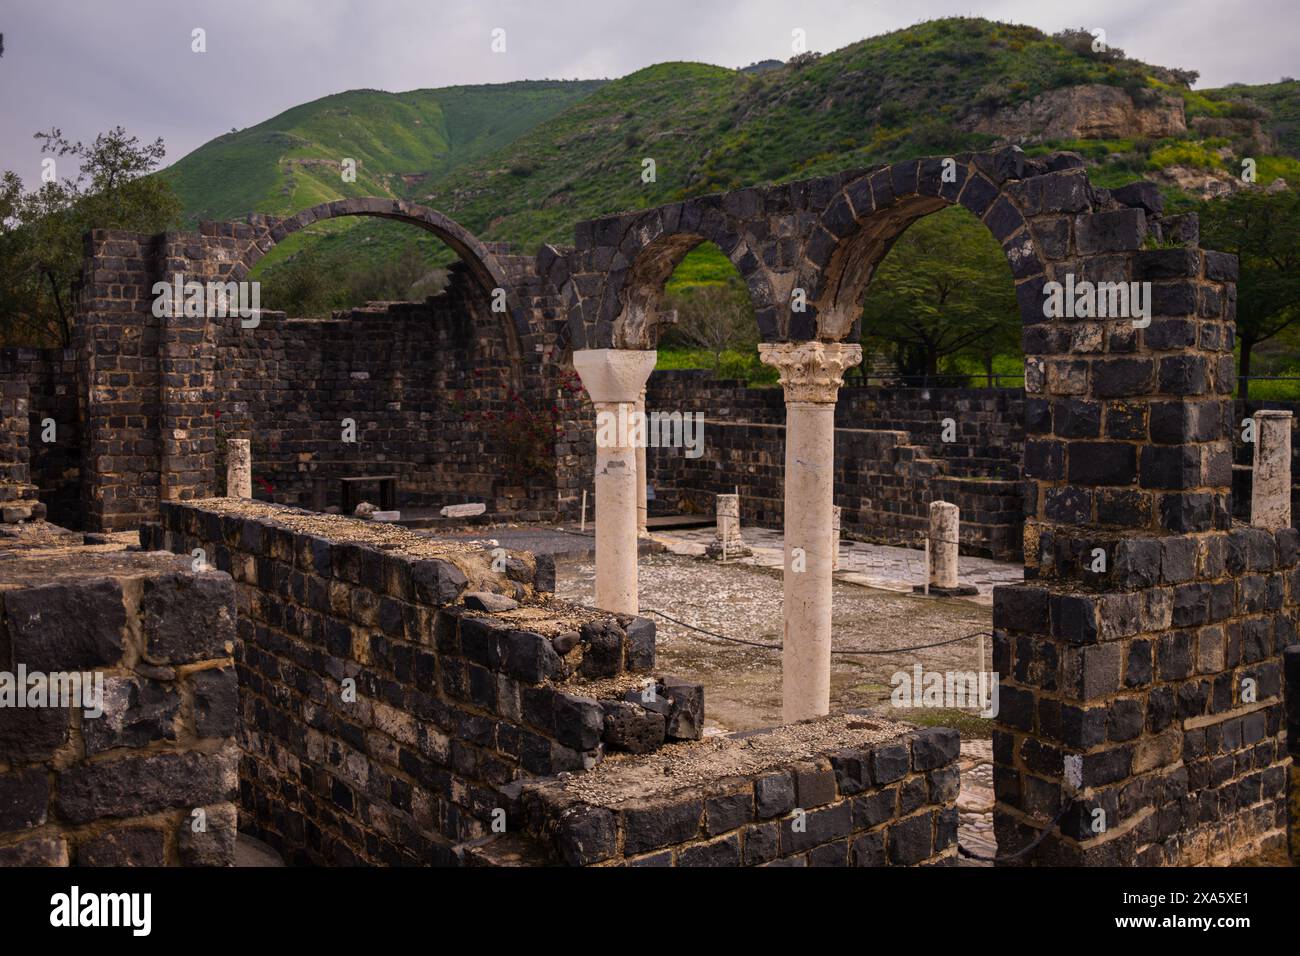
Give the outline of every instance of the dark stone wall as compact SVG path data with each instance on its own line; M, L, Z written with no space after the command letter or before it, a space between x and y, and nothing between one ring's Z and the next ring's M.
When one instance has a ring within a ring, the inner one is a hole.
M1300 862L1300 644L1294 644L1286 650L1283 657L1286 705L1286 740L1291 759L1289 771L1289 853L1293 862Z
M399 507L485 501L490 511L532 521L555 506L553 454L550 410L518 390L498 315L492 314L485 294L463 268L454 268L447 292L422 302L355 310L328 320L286 318L283 313L266 313L257 327L245 329L229 323L220 328L215 376L218 406L218 481L224 482L224 441L228 438L251 438L256 496L288 504L311 505L315 479L328 487L327 504L339 505L339 484L324 479L371 474L397 474ZM355 421L356 442L343 442L343 419Z
M997 836L1001 853L1019 851L1061 813L1061 822L1036 851L1020 861L1065 865L1220 865L1280 846L1286 829L1287 739L1281 659L1284 648L1295 642L1300 589L1297 532L1239 528L1231 532L1096 541L1112 560L1112 568L1090 591L1064 593L1051 581L994 591L994 668L1001 675L999 729L994 733ZM1091 548L1079 553L1071 541L1055 541L1052 561L1062 567L1090 559Z
M1023 504L1019 481L1023 442L1023 391L1006 389L903 389L847 387L841 389L836 409L835 502L843 508L842 532L850 538L915 547L928 528L928 506L934 499L956 503L960 509L962 553L1019 561ZM654 372L647 387L647 411L702 412L706 417L703 457L688 459L681 449L647 449L648 477L654 488L657 509L712 514L715 494L741 489L742 521L779 529L783 520L784 400L781 388L747 388L740 382L715 380L705 371ZM944 419L953 419L953 442L943 441Z
M159 350L161 321L152 314L154 276L160 272L158 260L163 237L112 230L94 230L87 236L86 258L74 334L78 365L78 385L87 398L81 439L84 528L95 531L130 529L156 513L159 496L159 464L161 460Z
M654 626L649 621L554 605L540 616L476 613L458 601L476 588L512 595L531 607L554 585L554 564L523 553L507 555L504 573L491 570L492 555L461 545L438 545L408 532L339 517L317 534L294 529L299 521L320 522L320 516L276 508L284 518L248 516L224 502L164 505L161 525L145 528L146 545L186 554L201 546L218 568L229 569L238 589L239 619L235 654L240 685L240 801L243 827L278 848L292 864L456 864L460 843L483 837L508 801L500 789L520 779L583 769L626 742L621 725L606 725L602 702L586 694L591 682L654 669ZM702 728L702 697L688 685L677 704L665 705L649 749L675 737L696 738ZM654 722L646 710L630 703L638 726ZM572 644L552 642L561 634L572 634Z
M82 699L59 706L3 706L0 717L0 865L183 865L232 866L236 835L236 678L232 654L235 632L235 594L229 575L215 571L194 572L188 559L120 552L47 555L38 548L3 556L3 622L0 626L0 670L8 675L78 673L102 678L102 714L86 713Z
M27 459L27 480L35 486L40 501L45 504L49 520L64 527L77 528L81 527L81 430L76 355L73 349L48 349L0 348L0 378L12 383L14 400L25 402L24 412L11 422L15 434L6 439L5 461L9 460L11 453L18 454L19 430ZM42 421L53 418L55 425L55 441L44 442Z
M144 527L144 545L188 554L196 547L236 581L241 828L273 844L293 864L501 865L503 852L524 844L529 862L575 865L622 862L632 865L907 865L955 861L958 736L950 730L909 731L876 746L813 753L806 759L701 784L617 811L576 804L563 788L612 752L625 752L621 768L676 742L701 739L704 719L704 688L654 673L656 636L651 621L560 604L545 594L553 586L554 564L521 552L503 555L504 572L493 570L494 554L382 525L226 500L163 504L161 524ZM475 607L496 593L521 603L490 612Z
M567 792L563 780L525 785L517 804L529 830L545 841L558 861L572 866L795 866L863 867L955 865L957 853L958 732L945 727L911 732L879 744L809 753L808 758L676 789L665 795L639 798L606 807Z

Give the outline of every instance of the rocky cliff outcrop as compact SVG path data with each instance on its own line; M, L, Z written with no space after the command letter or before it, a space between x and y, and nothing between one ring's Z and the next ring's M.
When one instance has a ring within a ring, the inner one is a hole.
M1124 89L1107 85L1093 84L1063 88L1046 92L1023 104L998 110L991 115L973 118L966 126L973 131L993 135L1010 142L1022 143L1058 139L1082 139L1157 138L1182 134L1187 128L1182 99L1174 96L1162 96L1152 105L1137 105Z

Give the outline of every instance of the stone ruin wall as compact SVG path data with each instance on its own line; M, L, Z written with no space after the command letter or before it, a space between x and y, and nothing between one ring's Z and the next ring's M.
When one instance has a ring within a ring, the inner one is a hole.
M998 843L1008 854L1047 833L1025 863L1221 863L1279 845L1284 838L1287 749L1282 652L1296 640L1296 546L1293 530L1273 534L1232 524L1233 381L1234 260L1196 248L1195 222L1162 216L1150 190L1096 190L1070 157L1029 161L1005 151L959 159L958 182L940 181L939 160L914 161L787 186L748 190L579 225L577 250L543 250L530 274L530 309L564 324L538 345L544 358L582 347L646 347L658 273L698 238L709 238L730 255L750 286L766 341L817 335L818 313L794 316L781 309L783 282L811 268L810 294L832 326L840 320L833 289L862 279L852 262L885 236L876 226L960 200L1009 249L1026 324L1024 497L1026 584L995 591L995 641L1003 707L995 740ZM87 397L82 485L89 527L128 527L156 513L158 501L202 498L215 471L218 356L207 323L151 318L145 278L188 264L229 276L243 246L267 242L279 226L252 223L211 228L199 237L95 233L76 353ZM1153 282L1155 320L1141 331L1126 321L1043 320L1042 285L1067 273L1096 280ZM579 487L584 428L578 399L568 402L560 496ZM796 232L771 231L772 217L789 216ZM545 838L547 817L524 814ZM625 819L617 818L615 844L626 840ZM171 533L198 535L191 524ZM1101 810L1105 830L1091 829Z
M279 508L250 516L226 501L164 505L161 524L145 528L145 545L187 554L197 546L236 580L239 614L235 656L240 682L240 827L274 845L291 864L628 865L900 865L951 862L956 852L957 736L951 731L900 732L877 746L835 752L608 809L567 792L561 775L597 767L611 751L650 756L703 733L704 688L658 675L654 700L646 702L642 675L654 675L654 624L557 604L545 597L553 587L554 564L522 554L508 556L504 574L487 570L484 553L452 544L438 558L402 553L405 545L429 548L429 539L339 518L334 536L297 531L293 522L317 517ZM475 587L496 589L524 603L520 610L481 614L467 608L466 592ZM788 815L797 807L807 812L807 829L793 829ZM342 680L356 680L356 702L342 702Z
M188 559L88 550L74 563L67 554L17 550L3 544L4 583L1 588L0 670L10 674L94 672L103 676L103 715L89 717L80 705L4 708L0 722L0 865L160 866L165 865L229 866L234 861L238 754L234 740L238 697L233 652L235 632L234 586L226 573L193 573ZM79 544L80 535L70 535L59 544Z
M927 528L929 501L942 500L957 504L962 512L962 553L1019 561L1023 514L1019 467L1023 452L1023 391L1006 389L919 389L845 386L836 404L835 503L843 508L843 532L847 538L914 547ZM743 522L779 529L783 520L785 412L781 388L748 388L740 382L713 379L704 371L653 372L647 388L647 412L702 412L705 417L704 455L688 459L681 449L647 449L648 475L661 509L711 514L714 495L740 489ZM954 419L955 442L942 441L943 419Z
M1288 579L1289 545L1254 545L1255 557L1232 559L1257 532L1232 528L1235 258L1200 249L1196 217L1163 216L1159 192L1147 182L1112 190L1092 186L1078 157L1060 153L1033 159L1012 149L909 161L805 182L754 188L581 223L564 286L572 340L589 348L652 348L661 281L686 247L708 238L727 254L749 287L763 341L844 341L874 264L911 220L957 202L981 219L1008 255L1024 322L1025 381L1024 526L1025 585L995 589L995 619L1003 697L995 744L997 843L1024 863L1190 863L1231 860L1276 847L1283 838L1287 754L1281 725L1283 648L1295 641L1295 598ZM1047 317L1043 307L1046 284L1071 277L1091 282L1151 282L1152 319ZM799 313L788 304L791 287L805 288L810 308ZM1150 673L1141 669L1144 651L1159 646ZM1101 831L1078 825L1104 812Z
M316 479L389 472L398 476L397 501L400 508L483 500L490 512L510 515L515 520L536 520L555 503L550 454L525 473L521 455L512 445L507 417L537 405L519 400L497 318L489 313L486 298L462 268L453 268L449 289L422 302L352 310L329 319L295 319L278 312L264 315L255 329L224 325L217 346L218 474L223 473L223 441L230 436L251 438L256 498L311 507ZM356 422L356 443L341 441L343 419ZM329 481L326 504L339 505L337 484ZM519 470L506 474L502 462L519 460Z
M69 349L0 348L0 465L3 503L22 509L41 502L49 519L65 527L79 527L81 518L80 483L81 458L79 393L75 353ZM54 420L54 441L46 442L45 420Z

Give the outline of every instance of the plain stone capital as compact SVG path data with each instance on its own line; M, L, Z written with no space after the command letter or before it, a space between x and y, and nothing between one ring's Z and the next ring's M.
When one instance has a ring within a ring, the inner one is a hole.
M1292 418L1293 414L1291 410L1275 409L1258 409L1252 416L1257 419L1263 418L1282 419L1288 419Z
M594 404L636 403L642 395L646 382L657 361L657 350L589 349L574 351L573 356L574 367Z
M763 363L777 368L780 373L779 381L784 389L786 403L835 403L838 391L843 384L843 374L847 369L860 363L862 359L861 345L854 343L827 343L814 341L795 343L764 343L759 345L760 359Z

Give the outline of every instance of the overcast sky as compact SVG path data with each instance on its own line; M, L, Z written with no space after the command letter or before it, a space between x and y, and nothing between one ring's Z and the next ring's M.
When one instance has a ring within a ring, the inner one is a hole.
M39 178L40 154L33 132L59 125L68 137L87 139L119 123L143 139L165 138L170 163L223 132L256 124L294 105L353 88L376 88L391 91L524 79L617 77L657 62L691 59L735 68L765 58L789 58L793 28L805 29L809 49L825 52L935 16L969 15L1033 25L1050 33L1065 27L1105 28L1107 42L1144 61L1199 70L1201 87L1270 81L1300 73L1300 3L1295 0L1159 0L1090 0L1086 3L1045 0L599 0L219 0L6 0L0 18L5 53L0 60L0 169L14 169L33 187ZM207 53L191 52L193 29L205 29ZM493 29L505 29L506 51L491 52Z

